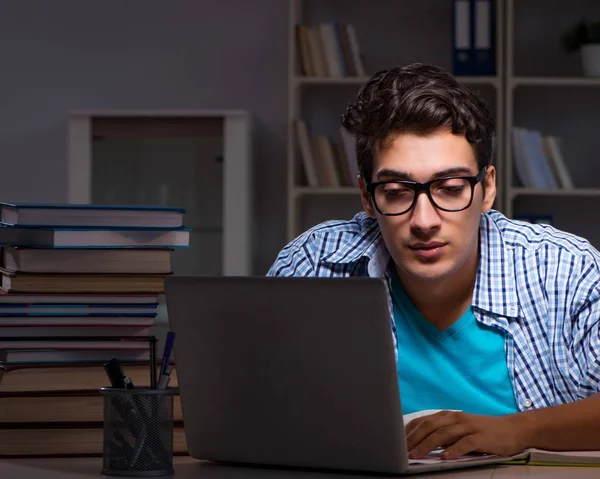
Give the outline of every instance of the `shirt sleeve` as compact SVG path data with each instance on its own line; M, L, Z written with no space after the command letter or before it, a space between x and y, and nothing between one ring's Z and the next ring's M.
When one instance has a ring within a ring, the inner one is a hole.
M573 302L571 322L573 326L572 333L572 346L571 353L577 367L578 397L584 398L600 391L600 269L598 264L587 264L583 270L575 289L576 293Z
M300 244L293 242L282 249L275 261L267 273L267 276L280 277L300 276L307 277L314 276L314 257L308 244Z

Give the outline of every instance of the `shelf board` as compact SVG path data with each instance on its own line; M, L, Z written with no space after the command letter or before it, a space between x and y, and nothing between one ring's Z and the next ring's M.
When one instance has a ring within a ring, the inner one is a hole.
M307 85L329 85L333 86L338 85L362 85L370 79L370 76L362 77L313 77L297 76L293 78L296 85L300 86ZM457 79L463 83L472 84L499 85L499 79L494 76L456 76Z
M519 86L577 86L600 87L600 77L596 78L588 77L514 77L512 80L513 89Z
M294 193L298 196L307 196L326 195L330 196L339 195L359 195L359 187L342 186L344 187L294 187Z
M600 188L583 188L561 189L547 189L525 188L511 188L511 194L513 198L517 196L559 196L566 197L564 196L579 197L591 197L600 196Z

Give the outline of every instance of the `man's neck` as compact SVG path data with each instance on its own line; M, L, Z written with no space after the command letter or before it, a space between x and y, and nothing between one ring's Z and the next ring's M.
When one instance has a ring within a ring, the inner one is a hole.
M478 254L465 264L458 274L441 280L437 282L431 281L416 281L412 278L408 278L396 267L397 273L408 296L419 311L428 321L442 331L454 324L465 312L471 304L473 295L478 265Z

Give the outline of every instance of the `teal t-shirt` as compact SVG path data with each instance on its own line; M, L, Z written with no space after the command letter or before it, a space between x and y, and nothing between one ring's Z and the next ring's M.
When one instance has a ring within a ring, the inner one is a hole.
M391 276L393 306L398 342L398 377L403 414L426 409L447 409L460 410L468 413L498 416L518 411L511 380L509 376L504 349L504 333L500 330L486 326L477 321L471 307L448 329L441 331L422 316L405 292L395 272Z

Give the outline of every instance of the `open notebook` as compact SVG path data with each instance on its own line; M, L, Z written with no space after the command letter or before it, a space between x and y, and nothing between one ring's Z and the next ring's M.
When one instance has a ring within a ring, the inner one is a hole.
M600 467L600 451L551 451L532 448L525 451L506 464L521 464L547 466L589 466Z
M530 448L515 456L505 464L512 464L516 465L520 464L533 465L558 466L591 466L600 467L600 451L552 451ZM439 455L443 449L439 449L429 454L426 458L420 459L409 459L410 464L434 464L441 461ZM411 420L436 413L442 410L422 410L412 413L403 415L404 425L408 424ZM470 461L481 459L481 454L463 456L452 461Z

